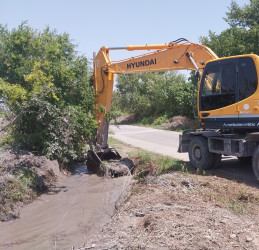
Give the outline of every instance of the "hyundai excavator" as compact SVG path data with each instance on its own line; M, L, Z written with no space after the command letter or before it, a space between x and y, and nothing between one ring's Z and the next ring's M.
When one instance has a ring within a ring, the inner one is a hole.
M122 47L102 47L94 59L94 87L96 95L96 116L98 125L96 141L88 154L88 162L99 163L108 156L119 159L121 155L113 148L109 148L107 143L109 124L107 117L111 107L114 79L115 74L179 70L195 70L199 77L197 101L197 107L200 125L200 129L184 131L179 138L179 147L178 152L188 152L191 165L198 169L211 169L220 165L222 155L235 156L241 160L252 159L252 165L255 176L259 181L259 90L258 86L259 66L259 56L251 54L219 58L211 49L203 45L190 42L182 38L169 43L152 45L141 45ZM125 50L130 51L145 50L148 52L143 54L119 61L111 61L109 52L113 50Z

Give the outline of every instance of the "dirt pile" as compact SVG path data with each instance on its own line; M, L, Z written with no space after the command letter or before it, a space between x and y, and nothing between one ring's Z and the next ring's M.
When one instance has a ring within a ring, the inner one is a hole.
M131 114L129 115L122 115L116 118L116 120L114 120L113 119L112 124L128 124L133 122L135 117L133 117L135 116Z
M173 130L191 128L198 128L199 126L199 122L196 120L194 120L184 116L175 116L168 119L168 122L166 122L160 125L156 125L157 127L161 127L163 129ZM116 122L114 121L113 120L112 124L132 124L130 123L134 122L134 115L123 115L117 118L116 117ZM155 118L151 120L150 124L155 121Z
M17 152L9 150L0 152L0 160L1 158L0 167L0 221L7 221L11 219L19 217L19 206L32 201L39 194L51 187L57 181L57 176L62 177L62 173L60 173L58 163L55 161L51 161L42 156L35 156L31 153L27 152Z
M259 217L258 219L259 204L257 198L251 203L240 198L240 203L235 204L245 208L244 212L228 209L224 206L224 202L216 199L215 186L221 185L222 179L217 177L211 177L203 176L200 178L194 179L185 174L176 172L157 176L149 176L143 180L134 185L131 196L127 201L119 210L110 223L106 225L102 231L87 241L85 246L91 246L95 249L259 249ZM247 192L253 194L259 191L255 188L248 188ZM223 186L229 185L228 180L223 180ZM230 196L228 202L232 202ZM248 197L250 195L242 195Z
M164 123L160 126L167 129L172 130L180 129L189 128L193 127L194 128L198 127L198 122L187 117L183 116L175 116L171 118L170 118L167 123Z

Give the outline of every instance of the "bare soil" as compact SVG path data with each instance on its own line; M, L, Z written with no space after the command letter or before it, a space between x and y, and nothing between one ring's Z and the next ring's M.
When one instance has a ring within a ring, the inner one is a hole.
M164 123L160 126L163 128L165 128L171 130L181 129L188 128L196 128L200 125L199 124L197 120L193 120L187 117L183 116L174 116L169 119L167 123Z
M117 211L109 223L104 226L99 232L93 236L89 236L85 243L80 249L193 249L259 249L259 185L253 185L248 181L236 180L229 175L224 177L218 176L215 170L203 175L203 173L187 172L172 172L155 176L157 166L152 161L150 166L146 166L149 172L146 178L138 180L133 177L133 187L125 202ZM127 151L132 151L132 147L122 144L119 149L120 153L127 154ZM131 157L136 165L139 160ZM118 148L120 145L112 145Z
M116 119L116 124L125 124L132 123L134 120L134 115L128 114L130 115L122 115L117 118Z
M220 201L216 187L231 185L231 189L240 188L238 183L232 183L227 180L216 177L200 176L193 178L190 176L177 172L156 176L150 176L143 180L135 183L129 198L120 208L111 221L104 227L100 233L86 242L84 246L91 246L95 249L259 249L258 188L245 187L245 192L240 195L239 202L235 201L236 192L232 191L228 192L228 197ZM235 206L241 206L244 210L240 211L241 208L231 209L224 203L231 203L232 198Z
M176 172L172 172L156 176L155 166L151 165L149 173L144 179L137 180L132 176L133 188L129 191L129 178L121 177L114 179L102 179L94 175L81 174L69 176L60 173L57 162L50 161L43 157L37 157L29 153L23 152L1 151L0 156L1 161L0 176L0 183L3 183L13 175L13 170L23 168L32 169L39 177L38 190L43 190L45 186L50 190L28 205L18 204L21 218L7 222L0 222L0 249L72 249L134 249L259 249L259 186L249 185L245 182L241 182L213 175L205 175ZM127 157L129 152L135 149L121 143L120 148L116 146L122 156ZM117 202L121 197L126 197L124 203ZM111 176L115 175L113 169Z

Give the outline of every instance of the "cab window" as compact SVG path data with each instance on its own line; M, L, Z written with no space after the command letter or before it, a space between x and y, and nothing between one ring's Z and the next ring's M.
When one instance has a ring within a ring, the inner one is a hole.
M242 100L250 96L256 91L257 87L257 80L258 82L257 75L255 65L252 58L248 57L238 58L238 81L239 91L238 89L239 96L239 100Z
M236 85L236 74L235 65L232 59L230 62L226 62L222 63L223 62L218 61L207 66L207 67L202 80L200 94L200 110L203 111L208 110L212 110L227 106L235 103L236 99L235 87Z

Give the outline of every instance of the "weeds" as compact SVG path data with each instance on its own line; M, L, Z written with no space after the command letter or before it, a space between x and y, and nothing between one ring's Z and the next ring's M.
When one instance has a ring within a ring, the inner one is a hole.
M109 144L116 148L119 152L124 149L127 148L128 157L132 159L136 167L135 172L136 179L140 179L145 177L148 175L158 175L172 171L178 171L184 173L193 172L193 169L189 165L189 164L183 161L177 160L170 157L159 154L154 153L137 148L111 137L109 139Z
M189 164L185 162L173 159L169 157L156 154L134 147L115 139L111 139L110 143L117 148L127 148L127 151L131 151L127 156L133 160L136 167L134 174L136 179L140 180L149 175L159 175L173 171L177 171L188 175L188 177L194 178L202 182L195 188L195 192L202 196L203 200L212 202L217 206L224 207L236 214L244 213L252 211L258 211L259 203L259 197L258 193L244 185L243 184L228 180L217 179L211 178L211 172L200 169L192 169Z
M139 151L135 151L130 154L130 158L132 158L136 166L135 175L137 179L139 179L143 178L148 175L158 175L170 172L171 171L179 171L184 173L188 172L188 164L182 161L173 159L169 157L160 155L158 154L151 153L143 150L137 150Z
M42 187L39 176L35 172L30 169L23 169L18 171L12 175L11 174L7 177L0 184L0 221L8 220L19 217L19 213L17 211L17 203L25 203L30 201L34 199L37 195L37 190Z
M21 184L24 188L33 188L35 191L37 188L37 187L41 189L42 188L40 182L41 182L39 176L33 170L24 168L26 169L22 169L16 172L15 175L16 178Z
M256 207L258 207L259 203L259 197L256 193L249 190L241 184L236 185L236 183L218 184L213 182L202 186L204 187L197 190L202 195L204 200L215 202L214 203L219 206L222 206L229 209L236 214L242 214L247 212Z
M121 150L122 148L126 146L131 147L130 145L120 141L112 137L109 137L109 145L113 145L111 146L117 149L117 150ZM114 133L108 133L111 135Z

